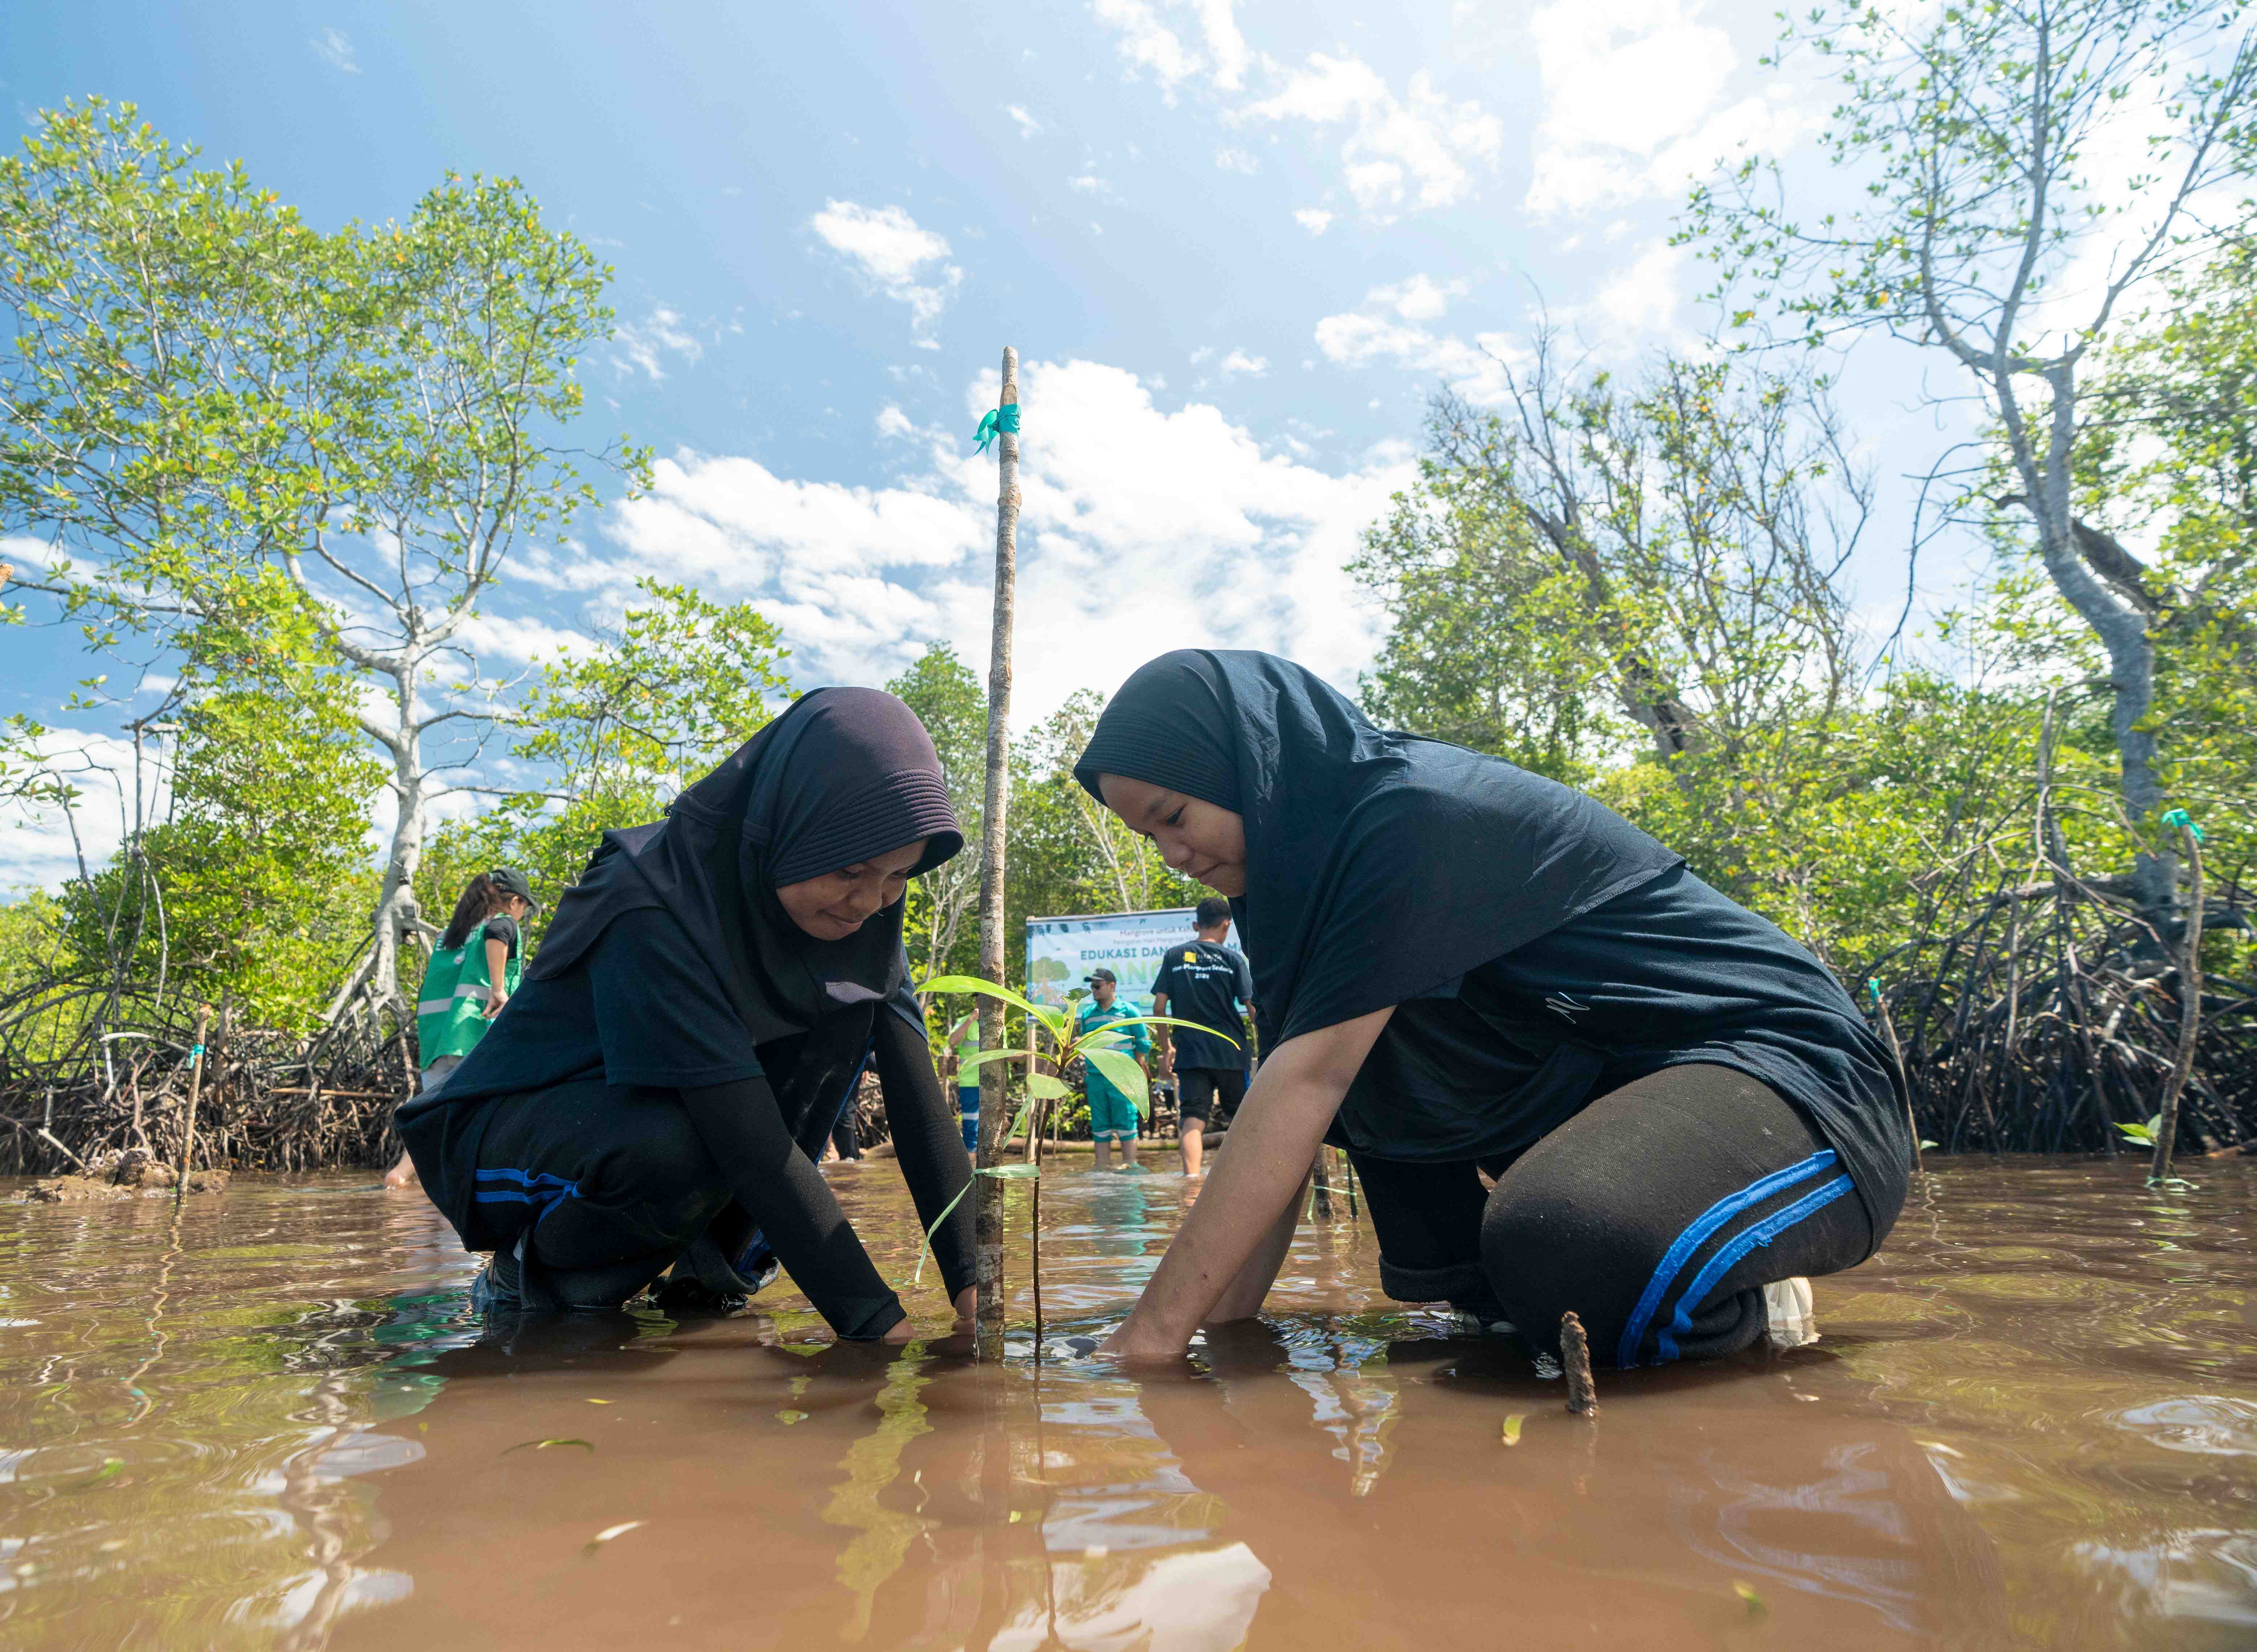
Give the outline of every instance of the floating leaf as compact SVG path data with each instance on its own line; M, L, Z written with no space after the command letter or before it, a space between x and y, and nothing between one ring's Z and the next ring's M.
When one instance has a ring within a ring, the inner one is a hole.
M550 1437L535 1441L523 1442L505 1450L503 1456L522 1449L545 1450L553 1447L569 1446L578 1447L591 1452L597 1449L592 1443L584 1439L569 1437Z
M645 1521L636 1520L612 1526L598 1533L585 1546L585 1550L590 1552L625 1534L647 1524Z
M615 1403L610 1400L591 1397L586 1400L586 1403L606 1406Z
M115 1458L107 1458L101 1467L88 1478L72 1489L85 1489L110 1479L123 1472L126 1465L124 1459Z
M1734 1593L1744 1603L1750 1620L1759 1619L1768 1614L1768 1605L1754 1586L1744 1581L1736 1581L1733 1585Z
M784 1410L776 1414L779 1422L788 1427L806 1420L810 1414L796 1410Z
M1525 1414L1513 1414L1508 1415L1503 1422L1501 1438L1503 1444L1509 1447L1518 1444Z

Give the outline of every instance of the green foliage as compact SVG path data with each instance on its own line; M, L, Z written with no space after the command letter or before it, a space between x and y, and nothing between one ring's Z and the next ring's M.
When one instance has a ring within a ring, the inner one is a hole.
M984 816L987 716L985 693L978 679L946 645L931 644L910 667L885 686L915 712L934 740L952 806L965 834L965 852L914 881L904 925L908 946L922 973L928 975L976 967L978 950L976 912L980 872L980 835Z
M718 605L688 587L645 579L637 583L646 601L625 610L619 628L587 653L552 659L524 705L515 754L548 777L541 788L510 795L478 816L445 824L433 836L421 875L427 911L445 914L471 876L499 865L525 869L548 907L580 872L605 832L661 819L674 797L764 726L790 688L780 630L751 604Z

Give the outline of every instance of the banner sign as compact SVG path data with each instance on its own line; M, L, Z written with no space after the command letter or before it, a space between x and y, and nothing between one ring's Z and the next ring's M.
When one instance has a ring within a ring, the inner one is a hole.
M1168 950L1187 944L1194 935L1194 908L1189 907L1113 914L1029 918L1027 921L1028 998L1047 1007L1065 1007L1070 993L1087 993L1084 978L1101 965L1114 971L1121 999L1143 1013L1150 1013L1152 985Z

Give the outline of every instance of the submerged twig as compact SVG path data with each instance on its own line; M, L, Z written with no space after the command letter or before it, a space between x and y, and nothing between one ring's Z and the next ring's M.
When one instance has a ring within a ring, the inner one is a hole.
M1563 1314L1560 1330L1560 1357L1567 1387L1567 1410L1574 1415L1588 1417L1597 1415L1598 1408L1587 1335L1577 1315L1571 1310Z

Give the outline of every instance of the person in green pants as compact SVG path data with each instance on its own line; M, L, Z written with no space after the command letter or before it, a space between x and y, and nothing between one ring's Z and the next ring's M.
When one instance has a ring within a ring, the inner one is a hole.
M518 986L524 966L520 921L540 908L525 872L513 868L498 868L472 878L459 898L450 922L432 951L417 1003L417 1034L421 1066L419 1092L427 1092L440 1085L477 1044ZM418 1179L411 1157L405 1152L385 1177L387 1187L412 1186Z
M1118 1144L1123 1169L1138 1168L1136 1147L1140 1113L1136 1102L1121 1091L1091 1064L1086 1077L1096 1169L1111 1168L1109 1148ZM1099 968L1085 979L1093 995L1081 1005L1076 1018L1076 1036L1098 1027L1136 1017L1137 1011L1117 1001L1117 979L1111 969ZM1121 1029L1122 1048L1149 1071L1147 1062L1152 1046L1148 1028L1140 1021Z

